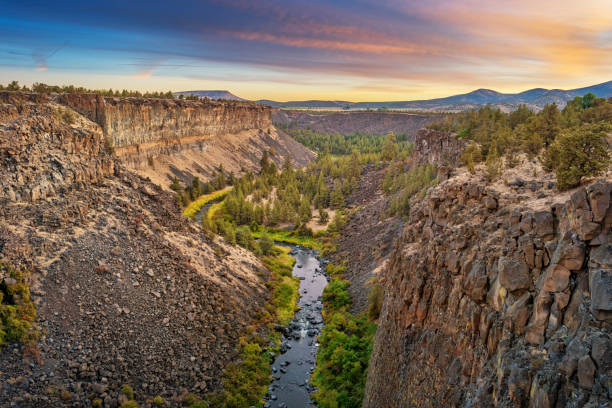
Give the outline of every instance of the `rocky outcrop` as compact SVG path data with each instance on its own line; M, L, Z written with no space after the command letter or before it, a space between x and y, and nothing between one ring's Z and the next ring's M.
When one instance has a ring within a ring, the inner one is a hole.
M460 165L459 158L467 143L463 140L457 139L455 135L447 132L442 132L431 129L420 129L416 135L414 141L414 148L412 157L416 165L433 164L442 167L453 168Z
M364 407L478 407L501 406L561 407L604 406L612 399L612 246L610 238L612 225L611 180L600 180L567 194L559 194L550 189L555 184L533 181L535 188L527 188L528 182L516 183L510 189L502 184L488 185L481 178L462 172L428 191L425 199L414 201L402 235L398 241L389 266L384 272L385 296L367 381Z
M116 407L122 402L121 385L128 384L134 388L139 403L161 394L169 406L180 406L181 395L189 391L202 395L218 388L223 367L234 358L239 338L261 309L269 294L264 285L269 273L253 254L241 248L227 245L219 238L211 240L192 222L184 218L172 195L128 170L108 149L102 129L94 122L45 97L18 97L11 95L0 104L0 262L27 270L32 298L37 307L37 321L40 337L34 348L8 344L0 350L0 406L48 407L53 406L90 407L93 399L100 399L104 407Z
M5 103L0 105L0 119L2 123L0 130L0 158L4 171L0 181L0 194L12 201L33 201L65 192L80 185L94 183L114 173L115 161L105 148L104 136L99 127L84 118L77 118L74 127L62 118L61 108L50 103L43 103L47 99L43 95L36 97L31 95L32 101L5 92ZM68 155L71 160L63 160Z
M142 98L105 98L100 95L90 94L63 94L58 97L58 102L71 108L99 124L107 136L111 138L118 155L131 165L146 165L148 158L166 154L172 154L199 144L222 137L227 134L234 134L247 130L259 129L268 130L272 125L269 107L246 102L201 100L201 101Z

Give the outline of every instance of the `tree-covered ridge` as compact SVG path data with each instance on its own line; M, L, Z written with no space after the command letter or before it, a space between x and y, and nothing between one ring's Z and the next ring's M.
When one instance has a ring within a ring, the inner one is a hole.
M560 111L555 104L546 105L540 112L534 113L524 105L510 113L505 113L498 109L487 106L479 109L450 116L428 127L441 131L455 132L459 138L471 141L462 157L463 162L472 170L474 165L482 161L487 162L487 176L491 179L499 174L500 159L504 156L507 165L512 166L516 164L516 154L525 153L532 157L538 156L548 170L556 172L559 189L567 189L578 185L582 177L599 175L610 166L610 147L606 138L612 129L612 99L597 98L594 94L588 94L583 97L576 97Z
M195 95L182 95L175 96L172 91L148 91L142 92L133 90L93 89L71 85L49 85L37 82L33 83L32 87L28 87L24 85L19 85L18 81L11 81L5 86L0 83L0 90L32 92L44 94L49 94L53 93L60 94L91 93L102 95L106 97L137 97L163 99L179 99L192 100L209 99Z
M385 143L386 138L379 135L367 133L355 132L343 135L337 133L333 134L318 132L308 129L298 129L286 124L276 124L276 126L286 132L300 143L313 150L319 152L325 152L334 155L349 155L356 151L362 154L375 153L381 153ZM408 134L404 134L395 135L398 146L399 152L410 151L411 145Z

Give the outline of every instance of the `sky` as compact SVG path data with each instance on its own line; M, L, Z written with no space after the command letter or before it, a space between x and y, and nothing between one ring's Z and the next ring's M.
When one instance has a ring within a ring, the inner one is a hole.
M570 89L612 80L612 0L334 0L182 0L178 1L130 0L88 0L58 1L0 0L0 84L15 80L28 85L38 82L56 85L69 84L91 88L176 91L201 89L228 90L243 98L279 100L328 99L358 101L410 100L446 96L486 87L502 92L516 92L535 87Z

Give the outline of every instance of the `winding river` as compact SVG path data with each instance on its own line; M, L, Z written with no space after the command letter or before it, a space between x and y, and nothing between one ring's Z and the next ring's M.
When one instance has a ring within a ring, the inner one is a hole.
M322 293L328 281L323 272L324 267L313 250L297 246L292 246L291 255L297 259L293 269L293 276L300 278L299 299L298 304L300 309L296 312L293 320L284 330L282 338L281 353L272 364L272 373L273 377L269 390L266 407L283 408L291 408L315 406L309 397L314 388L310 383L310 375L315 366L316 355L318 348L317 338L323 326L322 315Z

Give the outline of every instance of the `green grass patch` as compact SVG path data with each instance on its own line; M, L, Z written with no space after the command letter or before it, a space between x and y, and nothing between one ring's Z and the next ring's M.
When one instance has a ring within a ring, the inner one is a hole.
M305 247L318 250L322 249L321 245L314 237L298 235L294 234L292 231L276 230L272 230L268 229L267 232L271 239L278 242L282 242L295 245L299 245ZM261 228L253 233L254 238L260 238L262 233Z
M275 246L273 254L262 257L262 261L272 273L271 278L267 284L272 294L271 300L265 305L265 311L256 324L248 328L247 334L240 339L240 354L238 362L230 364L226 369L222 379L223 385L223 392L207 396L207 401L195 400L187 404L190 408L203 407L241 408L250 406L263 407L263 402L271 377L270 368L271 360L271 353L278 354L281 341L281 334L272 329L276 325L287 325L292 318L297 307L297 302L299 294L299 279L292 277L292 269L296 261L293 257L289 255L290 248Z
M211 205L206 215L207 219L210 221L212 221L215 213L220 209L223 207L223 201L221 201Z
M10 342L18 342L26 344L34 343L38 337L38 332L34 326L34 321L36 317L36 312L35 307L30 298L29 286L25 281L25 272L17 270L7 265L0 263L0 276L5 276L6 278L0 282L0 347Z
M213 192L213 193L203 195L199 197L188 205L183 212L184 216L191 218L195 216L195 214L199 212L203 206L212 201L220 199L224 197L231 191L232 187L226 187L225 189Z
M282 325L287 325L292 319L297 307L297 302L299 295L299 279L292 276L292 270L296 260L289 253L290 249L285 247L276 246L277 255L263 256L263 263L272 271L274 276L272 280L272 291L273 295L272 304L276 313L276 323Z
M377 327L375 323L369 320L365 313L354 315L349 312L350 300L348 288L351 283L341 278L346 267L340 265L328 264L327 271L333 277L323 292L323 317L325 325L319 338L320 347L317 356L316 366L312 376L312 383L317 387L317 391L312 396L320 408L361 408L364 393L370 355L372 350L374 337Z

